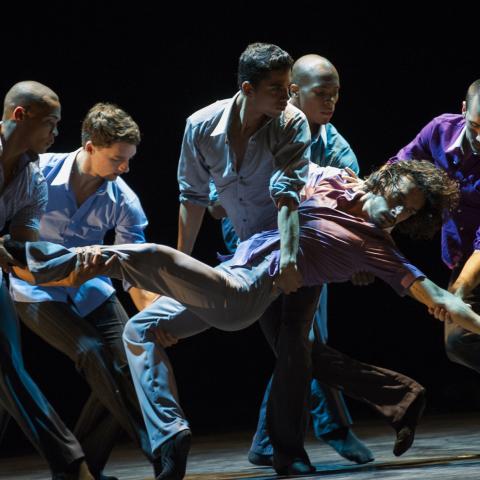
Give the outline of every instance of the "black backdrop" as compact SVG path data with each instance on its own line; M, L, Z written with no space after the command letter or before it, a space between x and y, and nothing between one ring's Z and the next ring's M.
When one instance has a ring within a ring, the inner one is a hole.
M236 90L235 78L237 58L249 42L264 41L278 44L296 58L307 53L320 53L334 62L341 76L341 96L333 122L355 149L365 175L409 141L436 114L459 111L466 87L479 76L478 35L468 19L477 14L459 1L450 6L426 5L427 11L419 12L420 4L295 2L283 4L271 2L204 3L193 6L140 1L134 2L91 2L40 2L34 6L1 4L1 63L0 92L5 92L14 82L31 78L47 84L59 93L63 106L63 118L53 151L71 151L80 144L80 123L88 108L98 101L116 102L139 122L143 139L126 180L140 197L150 221L146 236L151 241L175 245L178 203L177 199L176 168L185 119L190 113L216 100L233 95ZM428 389L429 413L470 410L480 407L479 380L475 374L448 361L443 350L443 327L411 300L398 298L393 291L378 281L372 287L354 288L347 283L330 287L330 328L331 344L360 359L402 371L423 383ZM256 324L243 332L233 333L210 331L170 349L182 402L196 432L254 427L263 387L271 371L274 360ZM30 372L67 423L72 426L89 391L70 362L23 329L24 356ZM440 262L439 237L430 242L413 243L399 237L398 241L407 255L434 280L446 286L448 271ZM222 246L218 225L206 218L194 254L211 265ZM0 451L7 454L13 449L30 447L12 421ZM352 401L351 406L355 418L368 418L372 412ZM127 296L121 295L129 312L135 312Z

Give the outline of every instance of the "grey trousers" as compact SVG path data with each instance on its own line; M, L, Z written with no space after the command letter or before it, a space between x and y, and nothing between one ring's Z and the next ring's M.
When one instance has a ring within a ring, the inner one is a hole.
M92 390L92 394L83 408L74 430L75 435L82 445L90 470L95 474L103 470L116 440L123 428L127 432L137 445L141 446L147 458L151 458L151 450L141 412L131 378L122 338L123 330L128 318L115 293L101 305L84 317L79 316L70 304L52 301L32 303L16 302L16 308L22 321L26 326L49 344L69 357L75 364L76 369L84 378Z
M0 290L0 430L5 430L8 416L12 416L34 446L47 461L52 472L64 472L70 464L84 457L82 449L78 441L61 420L25 369L21 352L19 328L16 312L4 280L3 279Z
M158 327L182 339L213 327L231 331L245 328L258 319L280 293L274 289L272 278L268 275L269 261L268 257L249 267L234 267L228 262L212 268L171 248L153 244L100 247L104 256L117 255L107 274L127 281L135 286L159 293L172 298L161 298L146 310L131 319L125 329L124 334L127 356L147 428L154 456L159 454L158 449L170 436L189 426L180 407L172 368L164 350L157 344L155 332ZM425 389L413 380L399 373L359 362L325 345L321 345L311 356L313 377L330 386L342 389L348 395L361 400L369 405L394 427L401 423L409 406ZM30 270L39 281L61 279L75 267L75 254L62 247L42 242L27 244L27 256Z

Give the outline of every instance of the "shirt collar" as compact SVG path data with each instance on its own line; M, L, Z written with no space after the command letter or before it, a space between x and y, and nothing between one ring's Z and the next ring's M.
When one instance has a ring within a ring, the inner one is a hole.
M233 108L237 99L241 92L239 91L231 98L225 106L220 120L210 136L227 135L228 133L228 129L231 123L232 118L232 114ZM252 135L254 136L274 119L270 118ZM280 117L281 121L284 121L284 113L283 111Z
M75 151L71 152L66 158L57 174L51 183L52 186L58 186L63 185L67 191L69 188L69 181L73 164L77 155L82 149L81 147ZM107 193L112 202L116 203L116 199L113 188L113 181L104 181L100 186L95 193L100 194Z
M327 143L327 134L326 125L322 124L317 132L312 138L311 143L313 144L320 140L321 138L321 140L326 147Z
M240 90L231 98L225 106L221 117L216 127L211 134L211 136L226 135L231 119L231 114L236 100L240 94Z
M463 147L463 143L465 138L466 130L466 126L465 124L457 137L448 147L445 151L448 153L451 153L459 149L462 154L464 153Z

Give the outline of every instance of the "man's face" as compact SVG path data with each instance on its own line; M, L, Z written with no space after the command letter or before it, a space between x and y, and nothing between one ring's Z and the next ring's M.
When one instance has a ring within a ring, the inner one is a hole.
M425 198L423 193L409 177L402 177L396 186L387 187L383 195L377 194L373 194L365 203L364 208L367 212L371 222L383 229L393 227L399 223L406 220L423 208L425 202Z
M274 118L280 116L287 106L291 81L291 73L289 69L284 70L279 70L270 72L267 77L263 79L255 86L251 86L249 97L252 106L257 111L269 117Z
M128 172L130 159L136 154L136 145L123 142L117 142L108 147L96 147L91 142L87 142L85 148L90 155L92 174L109 181L114 181L121 175Z
M59 103L53 100L49 100L47 106L41 106L35 105L25 108L25 116L18 126L22 128L27 139L28 149L38 154L46 152L49 147L54 143L55 138L58 134L57 126L61 116L61 107Z
M472 151L477 154L480 154L480 95L475 95L468 105L468 110L464 101L463 103L462 112L465 118L466 122L466 138L469 144Z
M335 73L329 72L317 72L316 74L312 74L306 84L298 87L298 106L305 114L310 124L322 125L328 123L332 118L339 95L339 90L340 86L338 77Z

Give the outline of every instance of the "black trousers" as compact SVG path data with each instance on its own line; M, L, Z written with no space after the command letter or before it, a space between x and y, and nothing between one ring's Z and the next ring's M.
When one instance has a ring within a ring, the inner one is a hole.
M365 402L386 420L394 428L401 423L408 408L420 393L424 393L424 388L412 379L402 374L358 361L318 341L313 349L308 337L309 332L320 294L320 287L304 287L293 294L281 296L267 310L260 321L267 339L277 354L277 360L272 382L272 387L267 406L267 426L274 452L274 466L278 468L298 459L309 460L303 446L307 421L311 376L326 385L339 389L349 396Z
M96 474L104 468L119 433L124 429L150 460L151 451L143 419L132 382L122 339L122 335L128 316L116 296L112 296L85 317L80 317L70 304L60 302L16 303L17 310L24 324L49 344L69 357L75 364L76 368L90 386L92 393L84 407L77 422L74 432L83 447L87 461L92 472Z
M18 321L14 306L9 294L5 281L3 279L0 290L0 433L5 430L9 413L13 417L34 446L46 460L53 472L64 472L71 463L84 457L81 446L72 433L66 427L25 369L22 359Z

